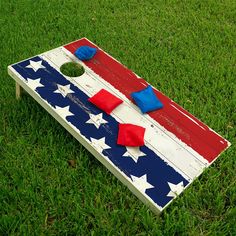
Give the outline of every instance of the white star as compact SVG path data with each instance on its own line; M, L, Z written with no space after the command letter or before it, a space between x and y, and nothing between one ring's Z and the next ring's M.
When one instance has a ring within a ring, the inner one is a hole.
M133 183L141 192L145 193L146 190L152 188L154 188L154 186L147 182L147 176L146 174L140 177L138 177L131 175L131 176Z
M69 111L70 106L63 107L55 106L56 111L59 115L65 119L66 119L67 116L73 116L74 114Z
M58 89L55 91L53 92L55 93L59 93L64 97L66 97L68 93L74 93L74 91L70 89L70 84L64 86L59 84L57 84Z
M168 182L169 188L170 186L170 190L168 194L166 195L169 197L175 197L181 193L183 191L184 187L183 181L179 182L181 183L175 184Z
M30 68L34 70L36 72L38 69L45 68L42 64L42 60L40 61L35 62L35 61L30 60L30 64L27 66L26 67L26 68Z
M105 149L107 149L112 148L106 144L105 141L105 137L104 137L100 139L97 139L91 138L91 143L97 150L97 151L101 152Z
M103 120L103 115L102 113L95 115L90 113L90 115L89 113L90 118L87 122L86 120L86 123L93 124L95 125L98 130L100 126L102 124L108 123L104 118Z
M146 156L146 154L141 151L140 151L139 147L130 147L126 146L127 151L122 155L126 157L131 157L137 164L137 162L139 158L139 157L144 156Z
M37 90L35 89L39 87L44 87L44 85L40 83L41 78L37 79L33 79L27 78L27 83L29 87L33 90Z

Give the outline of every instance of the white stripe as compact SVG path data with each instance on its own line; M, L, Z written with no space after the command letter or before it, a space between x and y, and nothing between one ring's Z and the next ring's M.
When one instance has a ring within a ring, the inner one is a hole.
M110 84L101 78L83 63L67 50L65 48L61 47L45 53L40 56L60 72L59 69L62 64L70 61L74 61L82 65L86 72L81 76L73 78L64 75L68 80L74 84L86 94L90 97L103 88L114 94L123 100L124 102L113 111L111 115L120 123L132 123L146 128L145 137L145 142L146 146L155 152L161 158L171 166L184 177L190 181L200 175L208 163L204 158L184 143L173 134L167 130L157 122L147 115L143 115L139 110L129 99Z

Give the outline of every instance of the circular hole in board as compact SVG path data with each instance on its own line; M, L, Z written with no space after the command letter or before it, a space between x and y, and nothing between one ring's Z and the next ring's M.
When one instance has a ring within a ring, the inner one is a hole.
M73 77L77 77L83 75L85 72L84 68L80 64L73 62L69 62L64 64L60 67L61 74L62 73L67 76Z

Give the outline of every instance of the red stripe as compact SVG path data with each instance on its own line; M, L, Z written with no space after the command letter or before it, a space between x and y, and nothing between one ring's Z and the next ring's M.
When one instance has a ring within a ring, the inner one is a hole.
M166 96L156 89L155 93L164 105L163 109L156 111L150 112L149 115L168 130L176 135L180 139L210 162L212 162L228 145L227 141L211 130L204 124ZM85 62L86 65L121 92L131 100L130 93L140 90L146 87L147 83L144 79L139 78L131 71L100 49L98 48L98 51L92 60ZM82 39L67 45L64 47L72 53L80 46L85 45L95 47L97 47L85 38Z

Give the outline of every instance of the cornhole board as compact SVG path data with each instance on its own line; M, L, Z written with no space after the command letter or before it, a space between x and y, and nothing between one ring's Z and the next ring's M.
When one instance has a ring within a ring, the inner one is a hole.
M130 94L145 88L149 84L86 38L82 39L46 52L15 64L8 66L8 73L16 82L17 97L21 87L25 90L108 169L140 199L156 213L160 213L187 187L209 166L215 161L222 151L229 147L230 143L158 90L154 91L164 105L163 109L151 112L147 114L142 114L137 106L133 103ZM145 137L145 146L139 147L124 147L116 144L119 123L129 123L141 126L146 128ZM109 115L103 112L87 100L103 88L122 99L123 103L119 106ZM76 62L84 67L85 73L78 77L69 77L62 74L59 67L68 62ZM73 54L77 48L84 45L96 47L98 51L92 60L83 62L76 58Z

